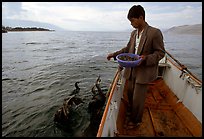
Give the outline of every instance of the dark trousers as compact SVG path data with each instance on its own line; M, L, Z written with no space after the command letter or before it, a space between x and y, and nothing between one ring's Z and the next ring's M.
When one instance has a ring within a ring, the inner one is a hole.
M128 82L129 82L128 91L128 98L130 109L131 115L130 119L131 117L132 122L136 123L141 122L142 122L142 118L144 109L145 100L147 92L148 84L143 84L135 83L135 78L131 78Z

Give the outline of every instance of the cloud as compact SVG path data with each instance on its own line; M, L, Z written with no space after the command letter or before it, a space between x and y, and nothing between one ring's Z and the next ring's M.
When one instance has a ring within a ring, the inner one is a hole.
M12 18L18 17L20 15L28 11L25 11L27 10L22 9L22 3L20 2L13 2L5 3L7 2L2 2L2 15L3 17Z
M201 24L202 22L202 7L200 3L199 5L196 3L192 4L188 3L184 5L183 3L170 3L165 6L162 7L158 6L154 7L148 8L148 10L155 11L153 9L157 9L157 11L155 12L148 12L147 15L148 22L161 28L169 28L173 26L183 25L192 24ZM150 8L154 8L152 9ZM171 10L172 9L174 10ZM159 11L161 12L158 12Z
M168 28L177 25L187 24L202 23L202 2L183 2L152 2L114 2L21 2L10 2L8 3L3 3L2 7L3 11L2 18L27 20L49 23L59 26L65 29L72 30L79 30L83 31L94 30L107 30L109 31L124 30L132 28L132 27L127 19L127 14L130 7L134 5L141 4L145 8L146 14L146 19L149 24L161 28Z
M30 3L23 3L23 9L27 10L28 14L21 17L28 19L26 20L32 20L34 19L40 22L48 22L52 23L56 25L60 25L64 28L71 30L77 30L81 29L86 30L90 30L97 27L101 29L112 30L117 30L117 26L119 27L123 24L127 24L127 20L126 17L127 11L120 11L120 10L122 6L117 5L117 6L110 11L107 9L111 9L110 3L106 3L106 4L102 6L101 3L88 3L90 4L84 3L71 3L59 4L55 5L52 3L43 3L45 4L37 3L32 3L28 2ZM28 16L32 14L32 17ZM125 19L126 20L121 20L121 19Z

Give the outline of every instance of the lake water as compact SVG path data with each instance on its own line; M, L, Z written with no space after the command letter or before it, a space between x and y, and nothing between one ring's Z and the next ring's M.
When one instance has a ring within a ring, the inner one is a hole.
M129 39L130 32L54 32L11 32L2 34L2 136L11 137L62 137L81 136L92 135L85 133L90 121L89 119L90 115L87 111L88 104L91 100L92 96L91 89L100 74L102 82L101 83L102 89L105 93L107 91L117 69L117 62L112 60L107 62L106 57L108 53L118 50L126 45ZM190 35L180 35L164 34L165 48L169 52L178 60L183 64L187 66L189 70L202 79L202 36ZM58 127L53 121L53 116L62 104L64 99L69 95L74 88L74 84L76 81L80 81L79 87L81 88L79 95L85 103L79 108L72 124L69 129L63 129Z

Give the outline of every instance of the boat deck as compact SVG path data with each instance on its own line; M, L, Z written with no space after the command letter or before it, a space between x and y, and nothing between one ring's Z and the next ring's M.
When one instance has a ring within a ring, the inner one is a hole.
M128 118L126 110L127 102L125 101L127 97L125 96L127 88L124 88L124 93L123 98L121 102L119 111L119 115L117 119L117 132L115 132L115 136L123 137L124 136L134 136L157 137L183 137L202 136L202 125L192 113L180 102L179 102L177 97L171 91L165 83L162 78L157 79L157 80L150 84L147 95L145 103L145 107L142 121L141 125L137 127L133 127L127 126L127 122Z

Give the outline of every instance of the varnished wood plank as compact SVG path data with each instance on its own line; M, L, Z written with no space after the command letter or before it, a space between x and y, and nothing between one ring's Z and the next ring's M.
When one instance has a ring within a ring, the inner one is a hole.
M175 112L180 119L183 123L188 129L191 132L192 136L199 137L203 136L202 135L202 125L194 115L192 115L190 111L180 102L181 103L177 103L177 107L175 107Z
M152 109L151 112L152 112L152 116L154 120L154 124L156 132L156 136L174 137L181 136L192 136L190 132L188 130L183 124L175 113L175 112L171 110L165 111L163 111L159 109Z
M181 103L177 103L178 99L168 87L162 79L159 79L150 84L145 102L145 108L143 116L142 125L137 128L129 129L124 128L120 135L118 136L155 136L176 137L181 137L198 136L202 136L202 125L188 109ZM148 112L148 108L150 108L150 113ZM124 112L126 108L124 104ZM125 115L123 118L127 118ZM151 94L154 93L153 95ZM153 125L152 123L153 120ZM126 127L128 126L123 126Z
M131 136L135 136L150 137L155 136L154 134L154 130L152 125L151 122L151 121L147 107L146 109L145 107L144 112L141 125L139 127L131 128L129 126L125 126L128 127L124 130L126 130L125 134L126 132L126 135Z

